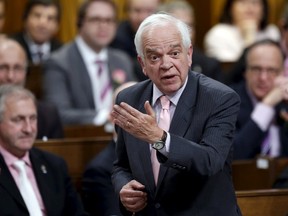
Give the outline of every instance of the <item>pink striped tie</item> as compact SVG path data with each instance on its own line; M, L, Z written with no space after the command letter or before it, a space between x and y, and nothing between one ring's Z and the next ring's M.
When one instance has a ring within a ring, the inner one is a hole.
M106 97L107 96L109 91L112 91L112 87L109 78L110 77L103 73L104 61L98 60L96 60L96 64L98 65L98 69L97 74L98 78L101 82L100 99L103 103L104 102Z
M159 118L158 126L163 129L163 130L168 131L170 126L170 114L169 110L170 104L170 100L165 96L163 94L160 98L160 102L162 107ZM152 166L154 177L155 183L157 186L158 176L159 174L160 164L157 158L156 154L156 150L152 148L151 157Z

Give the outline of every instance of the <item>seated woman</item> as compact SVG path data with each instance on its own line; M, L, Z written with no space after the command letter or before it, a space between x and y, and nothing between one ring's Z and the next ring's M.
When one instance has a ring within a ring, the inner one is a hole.
M232 62L237 61L245 48L257 40L266 39L271 39L276 41L280 41L280 32L277 26L272 24L268 24L268 4L267 0L227 0L225 4L220 18L220 22L210 29L205 36L204 41L205 52L209 56L217 58L220 62Z

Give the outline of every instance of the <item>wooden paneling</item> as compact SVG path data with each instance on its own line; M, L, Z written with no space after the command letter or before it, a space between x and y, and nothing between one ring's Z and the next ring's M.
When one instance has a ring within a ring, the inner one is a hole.
M44 150L50 152L59 156L63 158L67 163L70 175L74 184L80 193L81 180L83 172L87 164L90 160L107 146L111 139L110 137L100 137L96 138L88 138L68 139L64 139L44 141L37 141L34 146Z
M288 158L274 159L276 158L268 158L262 157L264 158L259 158L255 160L245 160L233 161L232 166L232 174L234 186L236 191L243 190L248 190L267 189L271 189L275 181L280 174L284 169L284 168L288 167Z
M5 19L4 32L7 34L9 34L17 32L21 30L23 25L22 16L25 5L28 0L8 0L6 1L5 14Z
M266 190L250 191L236 192L237 197L237 201L240 208L243 216L286 216L288 213L288 191L287 189L285 189L280 190Z
M105 136L106 137L110 137L111 140L112 138L112 133L106 132L104 127L103 126L87 125L68 125L64 126L64 134L65 138L86 138L101 137Z

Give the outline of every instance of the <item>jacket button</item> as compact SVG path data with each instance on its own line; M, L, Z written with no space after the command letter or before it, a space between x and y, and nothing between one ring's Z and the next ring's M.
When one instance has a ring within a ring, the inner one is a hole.
M160 208L161 204L160 206L160 203L156 203L155 206L156 209Z

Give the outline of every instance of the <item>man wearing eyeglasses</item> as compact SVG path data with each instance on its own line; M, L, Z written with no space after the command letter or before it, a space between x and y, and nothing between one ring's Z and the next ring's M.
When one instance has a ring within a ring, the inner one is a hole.
M57 106L64 124L85 124L104 125L108 120L109 114L112 107L112 97L114 89L125 82L133 80L133 70L132 63L127 55L122 51L110 48L108 46L115 36L117 24L116 21L116 7L112 0L93 0L89 1L85 1L79 8L77 20L78 34L75 40L53 53L51 57L44 65L44 98Z
M234 159L250 159L260 155L266 155L271 157L288 156L288 132L287 121L288 103L288 93L286 89L288 84L288 77L284 77L283 68L284 57L281 48L278 43L270 40L262 40L251 45L248 49L245 57L246 65L246 69L244 73L244 81L243 81L231 87L240 95L241 101L241 106L236 125L236 135L234 141Z
M25 86L26 76L27 78L27 72L28 60L25 52L21 45L17 41L7 38L1 38L0 41L0 86L6 84L12 84L20 86ZM38 115L37 128L38 128L37 139L47 140L48 139L58 139L64 137L64 133L62 123L60 119L58 111L56 107L52 105L39 100L37 100L37 111Z

